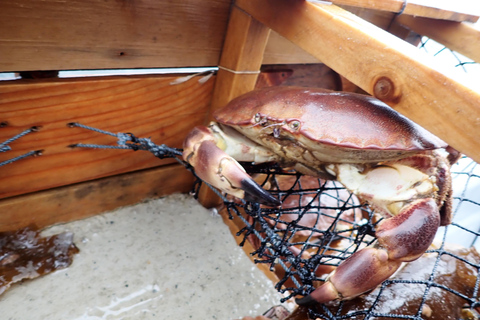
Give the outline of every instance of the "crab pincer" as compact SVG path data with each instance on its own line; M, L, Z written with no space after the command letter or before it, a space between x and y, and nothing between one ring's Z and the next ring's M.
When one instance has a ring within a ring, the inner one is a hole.
M348 300L373 289L396 272L403 262L409 262L417 259L424 253L432 242L440 223L440 218L437 206L433 199L420 199L403 208L401 212L394 217L380 221L376 231L377 242L373 246L364 248L353 254L348 258L334 271L330 274L325 283L308 295L296 301L299 305L310 305L318 303L323 303L333 300Z
M188 162L195 168L195 172L199 178L226 193L263 204L273 206L277 206L281 204L279 200L266 191L247 174L244 169L236 160L226 153L218 146L220 137L215 137L215 132L211 128L201 127L196 127L190 132L185 141L183 155L184 159Z

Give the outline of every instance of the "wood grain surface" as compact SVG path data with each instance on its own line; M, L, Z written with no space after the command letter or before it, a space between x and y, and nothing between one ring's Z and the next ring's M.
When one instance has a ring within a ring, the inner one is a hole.
M39 130L10 143L12 151L0 153L0 161L23 154L31 150L43 149L42 156L25 159L2 167L0 171L0 198L8 197L31 192L170 163L173 160L159 160L146 151L114 150L73 149L68 146L77 143L108 144L113 145L117 144L117 138L79 128L68 128L67 123L76 122L112 132L130 132L139 137L146 137L158 144L164 143L171 147L181 147L183 139L188 131L196 125L203 124L212 95L214 79L212 78L205 83L200 83L196 77L186 82L174 85L170 83L179 76L138 77L100 78L69 80L62 79L46 81L42 80L4 82L0 83L0 122L9 123L6 127L0 128L0 141L4 141L11 137L32 126L40 126Z
M64 1L48 0L43 1L27 0L1 0L0 6L0 72L14 71L138 68L163 68L209 66L217 66L224 41L232 0L188 0L182 1L162 0L129 1L99 0L68 0ZM278 35L273 35L272 44L265 57L265 63L312 63L319 62L315 58Z

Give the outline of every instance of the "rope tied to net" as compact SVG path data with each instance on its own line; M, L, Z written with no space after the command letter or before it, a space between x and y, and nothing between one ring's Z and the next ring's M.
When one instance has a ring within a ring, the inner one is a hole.
M117 145L109 145L87 144L79 143L70 145L70 147L75 148L80 147L84 148L107 149L127 149L135 151L140 150L148 151L152 153L157 157L161 159L168 158L175 158L182 155L182 151L180 149L168 147L164 144L160 145L156 145L150 138L139 138L131 133L115 133L77 123L69 123L68 127L77 127L112 136L117 138Z
M120 146L124 145L130 148L135 151L139 150L143 150L148 151L155 155L156 157L161 159L166 158L171 158L177 156L181 156L182 152L178 149L172 148L164 144L160 145L155 144L150 138L139 138L131 133L118 133L117 136L118 140L117 142Z

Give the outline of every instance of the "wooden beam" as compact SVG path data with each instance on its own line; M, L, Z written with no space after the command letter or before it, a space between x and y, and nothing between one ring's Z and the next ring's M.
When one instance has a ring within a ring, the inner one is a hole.
M176 1L167 0L153 1L129 1L69 0L61 2L50 0L40 2L33 0L6 0L0 2L0 43L0 71L132 68L166 67L215 65L219 55L226 27L230 0L206 0L200 2L196 0Z
M219 65L211 107L211 111L208 116L208 122L212 117L211 115L214 110L224 106L231 100L238 96L254 89L263 59L264 52L270 31L269 29L236 7L233 7L231 13L225 41ZM207 188L203 188L198 200L206 207L212 207L216 206L220 203L218 198L212 191Z
M461 152L480 162L480 141L477 136L480 131L480 94L472 88L474 84L458 75L453 75L439 64L435 62L435 58L427 56L411 45L381 29L334 5L313 4L305 1L273 0L261 0L255 1L237 0L237 6L317 58L343 76L369 93L374 95L441 138Z
M273 31L271 31L265 50L263 62L261 63L270 65L275 64L309 64L320 63L320 61L299 47L295 45L277 33Z
M479 63L480 63L480 30L467 23L441 20L402 15L397 18L397 22L405 26L419 34L426 36L444 45L450 49L459 53Z
M7 122L7 126L0 128L0 141L2 142L33 126L40 126L38 132L27 135L11 143L12 151L0 153L0 162L25 153L31 150L44 150L42 156L22 160L0 168L0 198L8 197L80 182L156 166L171 163L172 159L160 160L147 151L115 150L73 149L68 146L77 143L107 144L116 145L117 138L79 128L67 128L68 122L76 122L112 132L130 132L139 137L151 138L153 142L181 148L184 136L196 125L203 124L212 95L214 82L213 78L201 84L197 77L179 84L170 84L180 76L174 76L147 76L77 79L28 80L0 82L0 122Z
M346 5L359 7L405 14L424 17L457 21L464 21L475 22L479 19L480 12L475 12L472 13L471 2L462 0L448 3L444 1L440 1L398 0L332 0L331 2L337 5Z
M235 97L250 91L254 89L263 59L263 56L269 35L271 30L234 6L232 10L225 40L219 65L212 103L212 110L223 106Z
M30 194L0 200L0 232L22 228L34 223L40 228L55 224L86 218L101 213L115 209L122 206L133 205L145 199L154 198L176 192L189 192L193 184L193 175L182 166L177 164L109 177L59 188L52 189Z

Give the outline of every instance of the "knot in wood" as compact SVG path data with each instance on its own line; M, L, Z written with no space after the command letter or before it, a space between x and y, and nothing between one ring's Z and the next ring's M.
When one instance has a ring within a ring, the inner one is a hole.
M400 97L396 92L394 83L390 78L383 76L382 76L375 82L373 90L373 93L375 97L383 101L398 102L398 101Z

